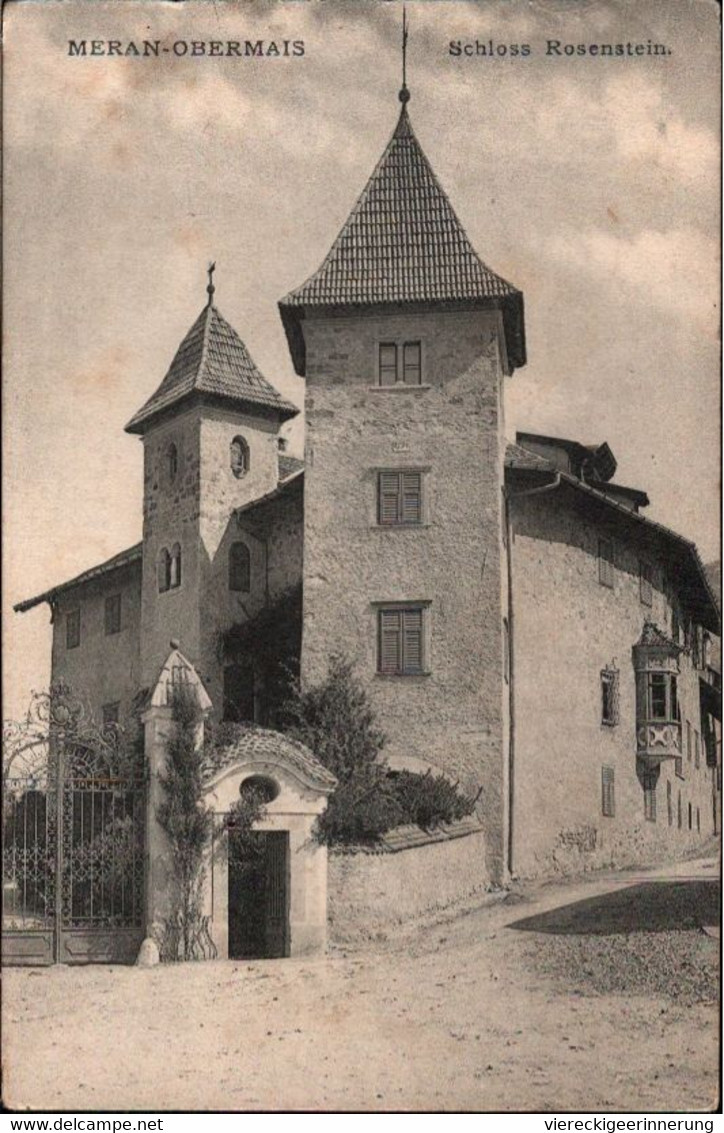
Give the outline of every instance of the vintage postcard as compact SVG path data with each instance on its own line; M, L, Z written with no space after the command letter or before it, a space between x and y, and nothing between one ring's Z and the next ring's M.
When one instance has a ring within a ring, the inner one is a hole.
M305 1111L650 1114L694 1114L673 1127L711 1131L719 1084L721 746L719 270L720 70L719 7L710 0L127 0L11 0L4 6L4 404L3 1103L10 1110L141 1113L130 1129L165 1129L164 1113Z

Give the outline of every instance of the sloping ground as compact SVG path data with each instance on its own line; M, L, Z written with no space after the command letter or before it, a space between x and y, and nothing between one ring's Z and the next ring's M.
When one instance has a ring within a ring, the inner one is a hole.
M215 962L151 969L93 968L6 971L3 1004L6 1105L45 1108L425 1110L634 1111L708 1110L716 1104L719 1026L717 1004L701 1001L716 989L717 947L698 928L650 930L643 914L628 932L590 932L577 912L576 933L519 926L555 912L599 900L597 919L605 918L605 895L619 909L633 879L620 878L529 890L523 895L375 945L373 949L311 961ZM707 969L707 996L689 981L691 965ZM655 973L669 971L665 984Z

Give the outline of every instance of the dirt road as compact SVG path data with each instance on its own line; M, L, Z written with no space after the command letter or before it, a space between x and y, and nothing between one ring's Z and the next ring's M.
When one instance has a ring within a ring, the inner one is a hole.
M533 887L504 902L464 912L448 922L418 928L369 948L311 961L219 962L150 969L92 967L6 970L3 1008L6 1105L39 1109L160 1109L565 1110L707 1110L716 1104L718 1045L718 941L701 928L716 915L716 867L709 861L656 877L624 875L584 883Z

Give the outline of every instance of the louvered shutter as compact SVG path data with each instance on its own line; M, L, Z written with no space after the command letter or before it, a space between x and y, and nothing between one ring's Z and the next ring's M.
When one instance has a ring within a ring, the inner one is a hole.
M380 633L379 666L380 672L387 673L399 673L402 668L401 643L401 611L380 611Z
M379 499L378 518L380 524L397 524L400 520L400 478L398 473L390 472L381 472L379 476Z
M422 671L422 610L404 610L403 615L403 672L410 673Z
M606 766L602 767L602 815L612 817L615 815L615 804L614 769Z
M421 473L402 473L401 478L401 505L401 522L406 523L420 523L422 519L421 478Z

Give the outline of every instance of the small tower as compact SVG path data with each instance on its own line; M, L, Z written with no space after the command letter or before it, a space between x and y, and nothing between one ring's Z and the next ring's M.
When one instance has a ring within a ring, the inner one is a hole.
M214 305L213 265L209 266L208 302L181 343L161 385L125 427L127 432L141 435L144 445L144 493L141 658L142 682L149 686L164 661L169 638L176 638L203 678L217 710L223 699L217 655L218 634L239 619L239 599L248 617L265 602L266 551L262 541L237 530L235 510L275 490L278 484L278 437L280 426L299 412L262 375L238 334Z
M417 140L408 112L410 93L403 82L399 119L386 149L321 267L278 304L296 372L306 377L306 429L303 680L312 683L324 673L330 653L341 652L355 660L389 742L386 751L392 767L435 767L472 789L480 786L487 817L487 866L490 877L502 876L505 843L507 710L503 618L507 579L503 541L503 377L525 363L522 293L493 272L479 259Z

